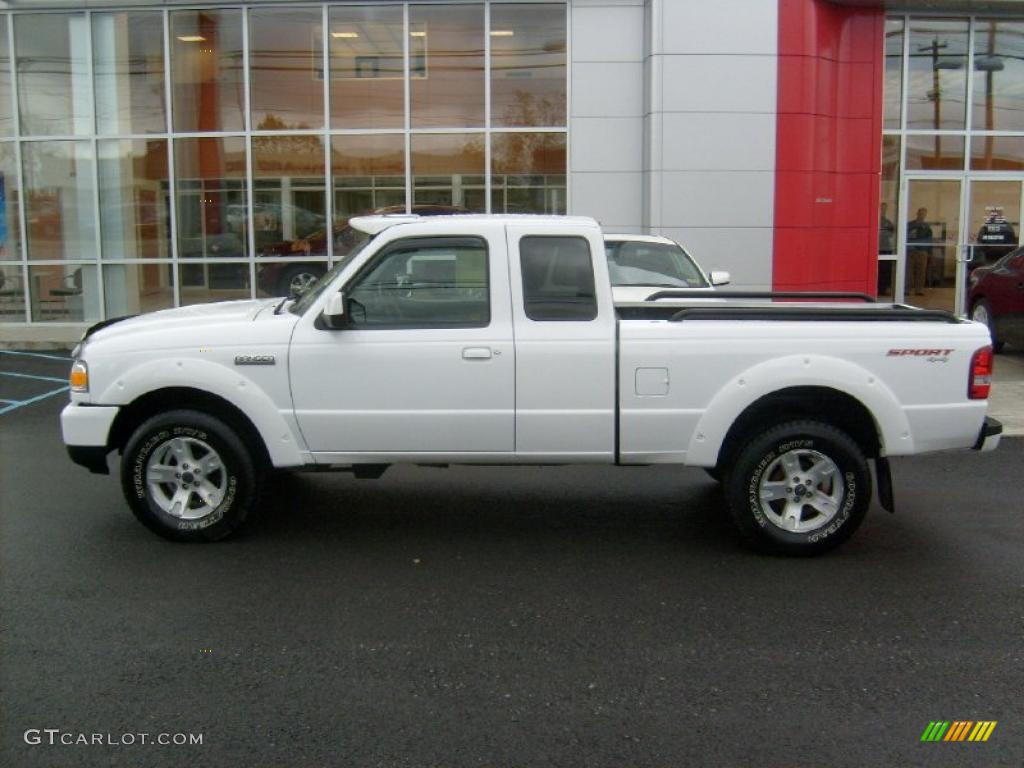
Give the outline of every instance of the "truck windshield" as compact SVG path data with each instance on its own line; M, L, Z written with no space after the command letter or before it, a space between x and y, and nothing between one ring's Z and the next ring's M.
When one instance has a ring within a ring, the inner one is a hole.
M296 315L302 315L316 301L326 288L365 247L374 237L353 229L349 229L356 241L348 244L349 249L337 260L332 268L328 271L316 282L296 301L289 307L289 311Z
M675 244L627 240L617 241L606 241L605 246L612 286L646 286L692 288L705 288L709 285L698 268L683 248Z

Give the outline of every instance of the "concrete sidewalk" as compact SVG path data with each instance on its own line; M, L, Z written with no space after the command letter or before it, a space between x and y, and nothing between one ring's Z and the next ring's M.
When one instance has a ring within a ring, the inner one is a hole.
M1005 436L1024 435L1024 350L1017 348L1008 348L1005 352L995 356L993 383L992 391L990 396L988 413L1003 423Z

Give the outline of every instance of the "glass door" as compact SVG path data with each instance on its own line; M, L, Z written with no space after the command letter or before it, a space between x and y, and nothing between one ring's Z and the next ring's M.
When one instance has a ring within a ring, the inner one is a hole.
M961 246L962 194L963 183L961 177L913 177L908 174L903 198L906 202L901 212L902 244L900 258L902 285L897 286L897 299L916 306L959 312L962 308L966 272L964 251Z

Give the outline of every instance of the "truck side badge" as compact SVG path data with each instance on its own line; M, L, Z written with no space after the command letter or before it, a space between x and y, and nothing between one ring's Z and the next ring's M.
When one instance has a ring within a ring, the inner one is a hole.
M237 355L234 359L234 365L276 365L276 359L274 355Z

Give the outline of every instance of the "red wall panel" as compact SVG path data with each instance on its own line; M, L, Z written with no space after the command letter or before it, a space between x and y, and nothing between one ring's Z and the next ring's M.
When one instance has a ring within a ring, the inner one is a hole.
M773 260L773 281L775 289L853 290L876 293L878 207L882 116L884 12L881 8L856 8L834 5L826 0L779 0L778 99Z

